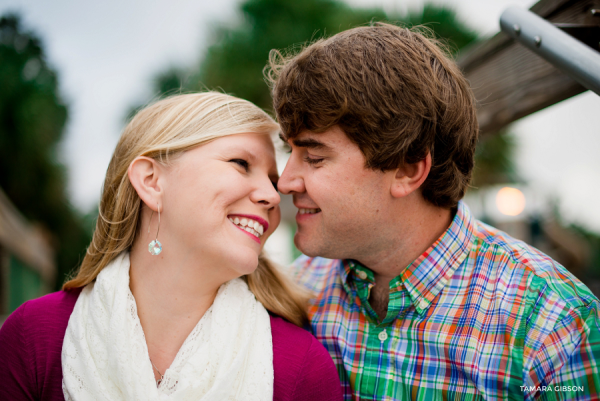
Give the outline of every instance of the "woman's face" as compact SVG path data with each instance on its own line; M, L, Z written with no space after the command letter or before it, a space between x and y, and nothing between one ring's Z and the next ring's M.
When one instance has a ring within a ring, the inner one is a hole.
M251 273L257 267L258 257L266 240L280 223L279 195L276 189L278 177L273 143L267 134L248 133L223 137L188 151L181 155L165 173L163 180L164 195L161 220L161 233L166 228L169 238L177 242L176 249L202 261L224 267L233 277Z

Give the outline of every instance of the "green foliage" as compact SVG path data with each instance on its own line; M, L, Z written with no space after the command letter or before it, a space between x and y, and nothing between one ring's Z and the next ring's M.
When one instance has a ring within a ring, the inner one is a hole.
M354 9L343 3L332 0L308 0L299 2L283 0L250 0L240 5L244 21L238 26L231 29L222 28L215 34L215 42L210 48L197 75L192 78L192 89L219 88L227 92L251 101L267 110L271 108L270 94L264 81L262 72L267 62L270 49L283 49L296 44L300 44L365 23L373 19L382 21L386 16L382 10L373 10Z
M447 38L451 48L458 49L476 40L476 34L458 21L454 12L447 8L430 5L426 6L422 12L409 15L403 18L396 16L389 17L382 9L354 8L338 0L309 0L299 1L277 0L248 0L240 5L242 18L240 22L232 27L221 27L213 34L213 42L202 59L199 70L185 74L182 70L172 69L159 75L155 81L154 92L160 94L171 94L179 90L220 90L249 100L267 110L271 110L271 100L268 88L264 81L262 71L267 63L270 50L297 48L317 39L333 35L341 31L375 21L389 21L407 25L424 24L433 30L437 36Z
M42 45L38 37L29 32L24 32L16 15L6 15L0 19L0 124L0 186L23 215L30 220L43 225L54 237L59 269L59 279L78 264L79 256L89 241L89 237L83 229L79 218L69 204L66 194L66 178L64 166L57 162L57 146L62 137L67 119L67 107L59 97L56 73L46 63Z
M172 68L157 76L154 80L154 84L156 87L159 94L173 94L177 93L181 90L184 85L185 81L185 72L176 68Z
M503 131L495 134L482 137L478 142L475 155L475 164L472 187L477 188L488 185L511 183L518 183L520 180L516 172L515 160L515 153L516 145L514 137L507 131Z
M405 21L411 26L423 25L433 30L437 36L447 43L450 49L453 53L477 40L478 34L464 25L459 19L455 11L448 7L429 4L425 4L421 13L410 14L406 17Z

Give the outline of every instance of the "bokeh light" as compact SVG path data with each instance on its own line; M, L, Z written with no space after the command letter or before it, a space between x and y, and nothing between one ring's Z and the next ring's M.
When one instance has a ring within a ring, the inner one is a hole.
M500 212L505 215L512 216L516 216L522 213L525 209L526 201L524 194L519 189L515 188L508 187L504 187L497 192L496 199L496 204Z

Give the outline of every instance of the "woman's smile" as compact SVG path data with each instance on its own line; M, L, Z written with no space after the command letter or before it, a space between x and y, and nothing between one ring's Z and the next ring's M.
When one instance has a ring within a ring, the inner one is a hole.
M239 229L245 233L251 236L253 240L260 244L261 243L260 238L268 228L268 222L260 217L252 215L240 214L232 214L228 216L229 221Z

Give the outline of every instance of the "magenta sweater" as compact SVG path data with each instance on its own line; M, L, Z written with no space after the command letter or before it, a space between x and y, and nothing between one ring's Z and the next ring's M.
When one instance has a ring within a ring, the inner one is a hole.
M26 302L10 315L0 330L0 400L18 401L23 400L64 400L62 385L61 350L69 318L72 312L80 290L56 292L37 299ZM278 317L271 316L271 325L273 344L274 384L274 400L342 400L341 388L336 368L331 358L323 346L309 333Z

